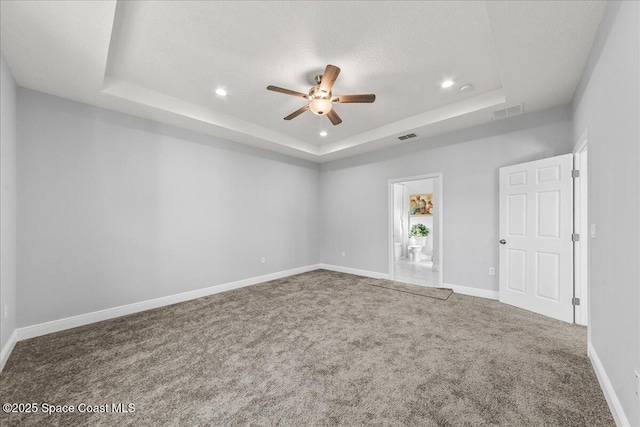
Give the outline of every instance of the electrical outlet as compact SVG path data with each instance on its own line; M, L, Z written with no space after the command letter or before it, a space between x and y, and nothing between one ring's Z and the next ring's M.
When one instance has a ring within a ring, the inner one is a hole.
M635 372L636 384L636 398L639 399L640 399L640 372L636 370Z
M344 251L342 251L341 254L342 257L346 257L346 252Z
M496 274L495 268L494 267L490 267L489 270L489 275L491 276L495 276Z
M597 237L597 229L596 224L591 224L590 227L590 236L593 240L594 239Z
M262 257L261 259L261 263L264 264L266 263L266 257Z

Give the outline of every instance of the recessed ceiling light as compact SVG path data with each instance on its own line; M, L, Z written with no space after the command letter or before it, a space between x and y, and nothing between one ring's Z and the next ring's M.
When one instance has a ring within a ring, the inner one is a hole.
M453 86L454 83L453 80L448 79L444 81L443 81L441 85L442 88L448 88L452 86Z
M466 85L462 85L459 89L460 92L471 92L469 91L473 90L473 86L470 84L464 84Z
M215 93L220 96L225 97L223 96L227 96L227 92L226 90L222 88L219 88L215 90Z
M320 136L324 137L328 135L329 134L325 131L321 131L320 134Z

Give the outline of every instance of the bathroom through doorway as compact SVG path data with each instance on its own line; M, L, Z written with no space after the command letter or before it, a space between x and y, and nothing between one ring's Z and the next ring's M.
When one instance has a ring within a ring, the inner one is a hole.
M413 177L389 180L389 205L390 213L389 236L389 271L391 280L423 286L436 287L442 286L442 241L442 206L442 173L438 173Z

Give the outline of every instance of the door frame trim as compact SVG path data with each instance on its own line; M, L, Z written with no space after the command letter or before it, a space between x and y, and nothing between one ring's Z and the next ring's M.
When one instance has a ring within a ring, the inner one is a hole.
M442 286L444 282L444 255L443 251L444 247L444 225L443 216L444 210L443 173L441 172L427 174L408 177L389 179L388 182L388 239L387 243L388 249L388 268L390 280L395 280L394 261L394 238L393 234L394 222L394 202L393 185L404 182L418 180L440 178L434 181L434 189L437 189L439 196L439 202L435 208L438 212L438 227L439 231L438 254L438 264L439 286Z
M574 210L573 214L574 228L574 232L580 234L580 240L574 244L574 297L577 296L585 300L586 304L582 304L582 299L578 310L574 310L574 323L588 325L590 317L590 306L591 300L589 290L589 271L588 267L589 259L589 246L588 242L590 238L588 222L588 157L587 160L587 165L578 165L578 155L588 150L588 126L582 132L575 145L573 150L574 160L574 168L580 168L580 177L574 181ZM586 200L587 206L586 212L582 212L581 208ZM579 310L580 316L576 315ZM587 332L590 334L590 327Z

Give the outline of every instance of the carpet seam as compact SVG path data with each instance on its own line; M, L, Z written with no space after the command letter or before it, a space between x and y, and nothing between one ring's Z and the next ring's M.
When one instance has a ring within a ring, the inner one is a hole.
M409 294L425 297L444 301L447 301L449 298L453 293L453 291L450 292L446 298L440 298L432 296L425 295L408 291L401 290L373 284L367 283L365 284L367 285L385 289L396 291Z

